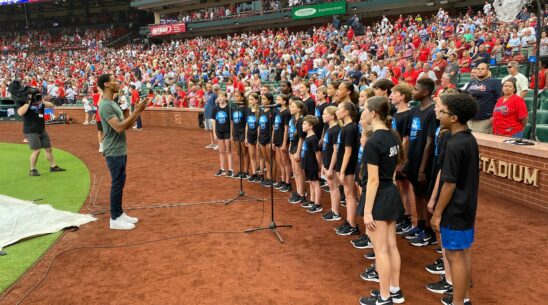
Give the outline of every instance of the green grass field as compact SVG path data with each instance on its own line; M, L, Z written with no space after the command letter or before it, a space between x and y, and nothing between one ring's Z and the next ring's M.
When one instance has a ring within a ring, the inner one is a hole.
M42 175L38 177L28 177L30 151L28 145L0 143L0 194L26 200L43 199L35 202L39 204L49 204L60 210L78 212L85 201L90 187L90 177L88 169L84 163L75 156L59 149L54 149L54 157L59 165L67 170L66 172L50 173L49 166L43 150L38 161L37 168ZM19 242L3 249L9 254L0 258L0 293L8 287L22 275L57 239L62 234L58 233L42 236Z

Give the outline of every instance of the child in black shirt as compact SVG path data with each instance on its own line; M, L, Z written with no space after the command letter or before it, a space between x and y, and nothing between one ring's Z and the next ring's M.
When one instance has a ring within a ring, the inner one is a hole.
M463 94L445 94L441 96L442 105L440 111L442 115L440 121L443 127L451 132L443 158L442 163L440 181L441 191L431 221L432 228L436 231L441 233L442 244L451 268L453 284L453 295L445 297L441 300L445 304L455 304L459 305L469 302L469 285L471 277L471 248L474 238L474 229L476 214L479 183L479 149L477 143L466 123L475 116L478 110L478 106L476 102L471 96Z
M247 179L249 175L249 160L248 151L245 145L245 139L246 117L248 110L247 106L247 102L243 94L238 90L236 90L233 95L236 106L232 112L232 121L233 125L232 132L232 136L234 143L237 148L238 152L238 156L240 159L240 168L238 173L234 177L236 178Z
M410 110L408 104L412 96L412 87L404 83L394 86L390 95L391 103L396 107L397 111L393 116L392 124L391 128L398 133L402 140L402 148L404 152L406 152L409 144L409 136L406 135L410 119ZM410 230L412 226L412 217L411 212L414 205L414 195L409 181L403 172L403 166L398 166L396 174L396 184L400 191L405 210L405 214L397 228L398 235Z
M304 180L304 173L301 166L301 153L302 145L307 134L302 131L302 126L303 118L306 113L306 109L304 103L297 97L291 97L289 107L290 113L292 116L289 123L288 130L288 135L290 142L290 148L289 152L293 171L295 175L296 192L293 192L291 197L287 200L292 204L299 203L303 203L307 200L304 196L305 191Z
M418 226L403 234L406 239L410 239L411 246L425 246L438 243L436 237L429 225L428 219L430 215L426 209L427 193L428 188L431 178L435 131L439 123L436 119L434 109L435 106L431 96L435 86L434 81L429 78L421 78L417 82L413 92L413 99L421 102L418 106L411 109L409 125L406 134L409 138L408 155L405 171L406 176L413 186L418 222Z
M273 175L272 171L275 169L271 166L272 158L272 146L271 148L272 136L271 131L272 129L271 125L275 114L275 108L265 108L260 110L259 117L259 132L258 134L259 146L262 158L264 159L266 168L266 178L261 184L265 187L270 187L272 184ZM268 106L273 105L274 99L271 93L266 93L261 96L261 106Z
M357 116L357 109L355 105L347 101L339 104L336 115L343 123L338 139L337 154L337 161L335 167L339 180L343 186L346 199L347 215L347 220L340 226L336 228L337 235L359 235L359 229L356 222L356 210L357 206L355 194L354 175L356 168L359 141L357 135L357 129L353 119Z
M247 146L248 150L251 168L250 170L251 174L248 180L250 182L259 182L261 178L256 173L257 166L256 161L257 157L257 143L258 129L259 103L259 96L255 93L250 93L247 99L248 101L248 107L246 115L245 140L245 145ZM260 168L259 175L261 175L263 168Z
M230 119L229 114L231 111L228 104L226 93L220 92L217 101L217 105L213 108L212 117L216 120L213 129L214 137L218 142L220 162L220 169L214 176L221 176L226 175L226 177L233 178L233 160L230 137L231 132ZM226 159L228 159L228 171L225 172L226 166Z
M336 221L341 219L339 208L339 205L341 196L339 188L340 184L338 177L334 172L337 158L336 152L338 135L341 129L338 124L336 115L337 107L335 106L329 106L324 109L323 115L323 119L327 129L324 134L322 145L323 164L322 169L322 174L326 177L330 192L331 206L331 210L322 216L322 219L326 221Z
M378 96L368 99L364 112L365 119L373 132L365 144L364 155L364 165L368 167L363 172L361 183L363 190L358 209L358 213L362 214L367 234L371 240L376 256L375 260L380 288L373 296L368 298L364 297L360 299L360 304L365 305L403 303L404 297L399 285L401 260L396 241L396 222L404 212L398 188L394 183L395 174L397 165L403 162L403 157L400 152L400 141L398 136L390 130L392 119L390 115L391 105L387 98Z
M289 96L280 93L276 98L276 104L280 106L280 111L276 113L274 121L273 141L277 167L279 168L281 177L279 182L274 183L274 188L286 193L291 190L291 184L290 182L292 170L288 152L288 128L291 117L289 109Z
M320 202L321 196L319 178L320 170L319 165L321 162L321 157L319 141L314 132L314 126L318 123L318 119L314 116L308 114L303 121L303 130L307 135L303 143L301 154L301 165L307 179L308 179L310 188L310 201L302 203L301 207L308 209L308 213L317 213L323 210Z

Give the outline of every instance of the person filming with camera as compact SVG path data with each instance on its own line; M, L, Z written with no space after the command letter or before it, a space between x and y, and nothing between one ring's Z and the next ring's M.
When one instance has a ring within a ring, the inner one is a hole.
M9 91L17 104L17 114L23 118L23 132L32 151L30 158L30 167L29 176L40 176L40 172L36 169L36 165L41 149L44 149L50 165L50 172L60 172L65 170L57 165L54 159L50 139L45 127L44 112L45 108L54 108L53 102L43 101L39 89L21 85L20 81L15 80L9 85Z

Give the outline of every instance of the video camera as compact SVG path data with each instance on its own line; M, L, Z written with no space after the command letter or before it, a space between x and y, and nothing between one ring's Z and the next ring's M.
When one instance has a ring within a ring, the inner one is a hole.
M8 89L8 93L9 91L13 99L17 104L34 103L38 103L42 101L42 95L39 89L33 87L27 86L22 86L20 80L15 80L10 83Z

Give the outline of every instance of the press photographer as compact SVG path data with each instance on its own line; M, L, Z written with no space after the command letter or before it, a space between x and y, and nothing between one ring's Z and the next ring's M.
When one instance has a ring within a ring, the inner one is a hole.
M23 86L20 81L16 80L9 85L8 90L17 105L17 114L23 118L23 132L28 141L29 146L32 151L30 158L30 176L41 176L36 167L41 148L45 148L46 156L50 164L50 172L56 172L65 171L65 169L59 167L54 160L50 139L45 129L44 108L53 108L54 106L51 102L43 101L39 89L27 86Z

